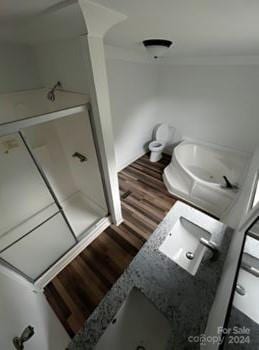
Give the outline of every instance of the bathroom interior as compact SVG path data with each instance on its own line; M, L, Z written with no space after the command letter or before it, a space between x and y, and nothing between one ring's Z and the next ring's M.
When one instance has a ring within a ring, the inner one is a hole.
M56 350L95 349L130 350L212 349L259 349L259 310L256 306L259 292L259 115L259 60L258 23L259 3L239 1L183 1L53 0L28 1L24 3L4 0L0 16L0 312L0 349Z

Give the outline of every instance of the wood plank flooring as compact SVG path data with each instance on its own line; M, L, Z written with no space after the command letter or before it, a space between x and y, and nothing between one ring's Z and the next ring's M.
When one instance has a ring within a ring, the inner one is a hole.
M124 222L118 227L113 225L107 229L89 246L61 272L45 287L45 294L49 303L71 337L75 335L83 325L85 321L126 268L145 242L177 200L167 192L162 180L162 171L171 159L166 155L158 163L151 163L148 156L144 155L119 173L119 178Z

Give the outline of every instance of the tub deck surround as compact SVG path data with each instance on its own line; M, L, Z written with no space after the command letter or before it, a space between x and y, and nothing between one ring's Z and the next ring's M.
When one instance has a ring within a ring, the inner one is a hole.
M200 335L205 329L209 312L215 296L225 258L232 234L232 230L219 222L210 218L211 224L209 228L213 234L215 241L219 240L223 237L220 254L217 260L203 262L196 275L192 276L159 251L159 247L180 216L196 217L196 222L200 221L201 227L206 221L206 216L200 212L183 203L178 201L170 211L139 252L126 270L94 311L85 324L84 328L75 337L69 346L69 350L88 350L93 349L95 345L129 293L134 286L140 289L166 317L171 322L171 338L167 349L199 349L199 344L187 341L189 336Z
M184 199L217 217L221 217L227 210L229 210L235 199L239 194L239 190L235 188L224 188L225 184L223 177L224 175L234 185L241 187L247 163L247 157L238 152L223 150L210 146L192 143L184 141L174 149L172 160L170 164L165 168L163 176L164 182L169 192Z

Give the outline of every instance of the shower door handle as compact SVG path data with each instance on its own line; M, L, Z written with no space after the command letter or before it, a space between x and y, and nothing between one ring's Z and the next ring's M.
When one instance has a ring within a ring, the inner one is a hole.
M77 158L81 161L79 162L83 162L87 161L87 157L84 155L78 152L76 152L71 156Z

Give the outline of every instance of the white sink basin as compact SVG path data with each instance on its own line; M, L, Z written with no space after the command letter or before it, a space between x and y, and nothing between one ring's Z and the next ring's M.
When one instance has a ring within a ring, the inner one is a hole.
M204 238L209 241L211 236L209 232L196 224L181 216L176 222L172 230L168 235L162 244L159 248L160 251L167 256L177 264L187 271L192 275L195 275L203 258L205 253L209 249L200 243L200 238Z
M166 349L171 332L171 327L170 323L160 311L137 289L133 288L118 312L99 340L94 350L129 350L138 349L157 350Z

